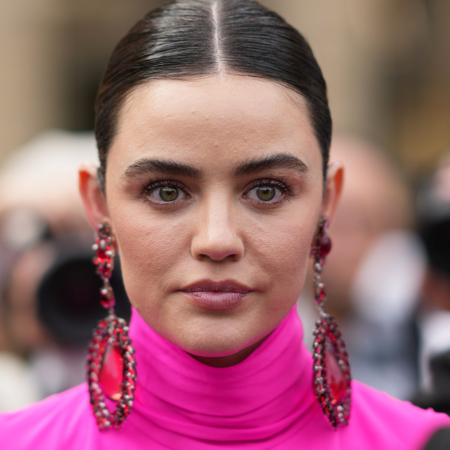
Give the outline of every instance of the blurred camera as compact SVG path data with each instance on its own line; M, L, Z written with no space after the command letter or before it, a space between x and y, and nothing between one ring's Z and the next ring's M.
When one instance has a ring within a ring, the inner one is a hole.
M93 252L88 244L76 240L55 241L56 255L53 263L48 269L42 279L37 292L37 309L40 320L56 339L67 345L81 345L89 341L98 322L107 315L107 311L101 306L99 293L102 283L92 262ZM131 314L131 306L125 291L121 275L119 257L115 257L115 266L111 280L111 285L115 293L116 303L115 309L118 316L122 317L129 321Z

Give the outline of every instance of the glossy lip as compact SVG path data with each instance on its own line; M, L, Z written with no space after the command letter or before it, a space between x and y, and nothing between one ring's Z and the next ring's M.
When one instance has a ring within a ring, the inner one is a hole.
M193 303L201 308L218 311L224 311L236 308L242 303L247 295L255 290L233 280L200 280L179 290L187 295Z

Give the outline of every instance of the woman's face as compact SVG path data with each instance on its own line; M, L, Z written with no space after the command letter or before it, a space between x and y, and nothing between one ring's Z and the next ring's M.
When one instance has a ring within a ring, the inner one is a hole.
M131 302L148 325L167 340L198 357L222 357L241 353L257 344L278 325L293 307L302 289L314 234L321 215L331 213L336 199L337 171L331 169L324 197L321 153L302 97L272 82L245 76L213 76L202 79L182 81L169 80L153 81L135 90L128 98L119 115L118 131L108 155L105 200L99 195L93 171L81 171L81 188L92 225L107 219L112 227L119 250L125 286Z

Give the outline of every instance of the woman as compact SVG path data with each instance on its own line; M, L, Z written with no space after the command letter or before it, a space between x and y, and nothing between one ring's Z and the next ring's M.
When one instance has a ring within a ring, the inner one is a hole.
M139 375L136 381L134 356L123 323L113 315L97 329L88 360L89 390L85 384L1 419L1 438L7 449L121 449L227 449L419 449L436 429L450 423L449 417L418 409L355 382L350 386L345 349L333 322L325 313L316 331L315 364L302 342L302 329L294 306L304 284L310 253L315 259L316 299L320 308L326 295L319 275L330 244L326 234L326 217L332 218L342 185L343 171L338 163L327 164L332 126L322 74L305 40L278 16L250 0L183 0L172 2L142 19L118 44L107 68L97 100L96 132L101 164L100 169L86 165L80 170L80 188L90 222L98 231L96 264L105 284L101 301L110 309L114 300L108 284L114 250L119 249L125 286L134 309L130 330ZM104 401L103 394L118 401L115 414L113 401ZM116 347L106 345L110 335Z

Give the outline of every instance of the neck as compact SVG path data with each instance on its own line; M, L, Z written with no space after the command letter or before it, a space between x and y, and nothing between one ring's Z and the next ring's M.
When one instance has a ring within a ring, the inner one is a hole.
M267 336L263 338L250 346L243 349L233 354L219 357L212 357L202 356L190 354L193 358L202 363L209 366L219 368L223 368L233 366L238 364L245 360L266 338Z
M225 447L256 449L263 447L279 448L285 447L286 431L294 433L301 417L310 418L311 408L315 408L318 417L321 412L312 389L312 358L302 342L302 328L294 307L291 312L274 331L264 339L231 355L219 358L193 356L156 334L134 310L130 326L130 337L136 350L139 391L133 406L134 412L131 417L137 427L161 442L178 442L177 448L214 448Z

